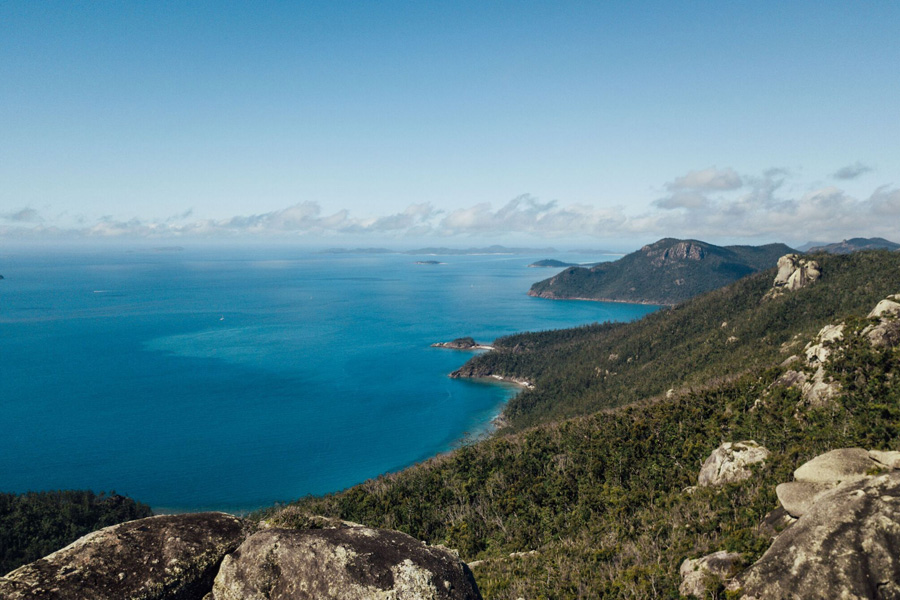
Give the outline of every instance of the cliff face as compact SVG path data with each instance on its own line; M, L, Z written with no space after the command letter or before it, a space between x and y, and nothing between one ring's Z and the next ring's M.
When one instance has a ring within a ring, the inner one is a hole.
M554 299L583 299L658 304L676 304L701 293L722 287L751 273L775 266L779 257L792 251L782 243L763 246L734 246L722 247L695 240L681 240L666 238L613 262L601 263L590 268L571 267L553 277L534 284L528 294L532 296Z

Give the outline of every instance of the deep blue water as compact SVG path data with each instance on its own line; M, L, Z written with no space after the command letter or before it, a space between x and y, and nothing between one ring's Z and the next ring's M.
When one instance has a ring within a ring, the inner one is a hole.
M543 256L485 256L327 255L287 249L206 249L170 253L105 251L7 252L0 260L0 374L0 491L82 488L125 493L160 510L246 510L306 495L331 492L430 457L485 429L515 389L508 386L450 379L446 376L472 354L428 347L430 343L470 334L482 342L516 331L559 328L598 321L635 319L655 309L648 306L534 299L525 295L530 284L557 271L524 267ZM416 260L436 259L447 264L417 266ZM573 262L600 258L569 255Z

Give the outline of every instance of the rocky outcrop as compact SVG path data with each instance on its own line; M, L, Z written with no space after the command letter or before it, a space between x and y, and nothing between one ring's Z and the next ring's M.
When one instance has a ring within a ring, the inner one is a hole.
M900 294L894 294L879 302L876 306L867 316L874 321L861 332L874 347L887 348L892 348L900 345Z
M751 440L738 442L726 442L721 445L706 459L701 468L698 478L698 486L715 486L744 480L753 475L749 466L763 462L769 457L769 452L766 448Z
M357 527L332 529L304 530L269 529L255 534L246 540L233 554L225 558L213 587L212 600L247 600L251 599L282 600L323 599L360 600L378 598L387 600L440 599L481 599L480 594L470 570L457 556L444 548L428 546L400 532Z
M226 554L235 550L245 537L248 529L247 522L221 512L149 517L101 529L83 537L68 546L33 563L21 567L0 578L0 598L7 600L85 600L200 600L210 589L220 563Z
M471 337L461 337L448 342L440 342L431 344L431 347L464 350L475 350L484 349L489 350L493 348L489 345L479 344Z
M820 265L815 261L806 259L796 254L788 254L780 258L777 263L778 271L773 284L773 288L766 294L766 298L773 298L788 292L792 292L803 288L815 282L821 275Z
M807 513L811 507L829 492L840 485L854 482L870 477L875 473L894 469L896 465L900 465L900 452L868 451L861 448L847 448L834 450L818 456L798 467L794 472L794 481L780 484L776 488L777 497L785 509L792 517L799 517Z
M873 318L896 317L900 316L900 294L894 294L880 301L872 311L866 316L869 318Z
M746 600L801 598L900 598L900 555L896 550L900 545L900 471L891 471L885 474L868 476L838 486L819 496L797 522L780 534L759 561L735 578L728 586L733 590L740 590ZM836 473L846 476L847 465L842 458L833 464ZM813 470L823 475L832 468L821 464ZM849 461L854 464L861 455L854 450Z
M686 260L698 261L703 259L707 253L704 247L698 243L689 240L685 241L680 241L668 247L659 248L649 245L642 247L641 251L651 258L651 265L658 267L668 263L679 262Z
M827 325L822 328L817 335L815 341L808 344L804 350L806 357L807 364L814 366L827 362L832 346L843 339L845 325L843 323L835 325Z
M869 452L861 448L848 448L834 450L818 456L803 464L794 471L795 480L816 483L838 484L839 483L858 480L865 477L871 469L879 467L877 463L869 456Z
M793 481L780 484L776 487L776 494L780 503L786 512L793 518L798 518L809 511L815 502L835 486L830 484L799 481Z
M806 345L804 351L806 372L795 370L788 370L777 380L779 384L799 388L807 405L814 407L820 407L827 406L840 391L840 385L834 381L826 374L825 366L839 342L843 340L845 325L841 323L836 325L827 325L821 329L814 340Z
M840 350L840 343L844 340L846 335L856 336L861 335L876 349L900 347L900 294L894 294L880 301L866 317L871 321L864 329L847 332L845 323L827 325L820 330L815 339L806 345L803 355L805 360L801 362L794 356L785 361L784 365L802 364L802 366L786 371L775 383L800 389L806 404L813 407L828 406L841 390L840 385L826 374L825 366L829 361L833 353Z
M741 562L741 555L737 553L731 553L724 551L720 551L697 559L687 559L680 565L680 573L682 580L678 591L684 596L695 596L699 598L707 597L707 593L711 583L722 581L733 576Z

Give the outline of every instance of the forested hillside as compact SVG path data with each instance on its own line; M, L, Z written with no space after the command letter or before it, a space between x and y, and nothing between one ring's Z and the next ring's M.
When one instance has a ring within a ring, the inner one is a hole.
M813 285L773 300L762 300L774 280L775 270L755 274L678 306L653 313L636 322L598 324L575 329L516 334L495 340L495 351L475 357L454 374L470 378L493 375L527 380L535 385L510 401L505 413L512 426L516 429L555 419L581 415L667 393L668 389L685 389L703 387L713 380L777 362L789 349L840 315L868 310L880 299L900 289L900 254L878 251L841 255L813 255L822 267L822 277Z
M796 466L827 450L840 447L900 448L900 351L897 347L873 348L860 333L871 323L865 316L881 298L900 289L900 256L884 252L822 258L823 279L809 287L777 299L763 300L774 270L632 324L516 336L502 340L504 373L534 380L533 404L520 404L513 416L518 433L501 435L325 498L313 498L261 515L278 524L308 526L312 515L324 515L403 531L424 540L456 548L472 567L485 598L678 598L678 567L683 559L721 550L740 552L748 565L768 547L774 531L762 522L777 506L774 485L789 478ZM827 365L827 374L840 384L841 393L830 403L809 404L798 389L781 383L785 358L801 353L822 326L839 321L846 325L840 357ZM749 481L687 490L696 484L700 464L721 442L753 439L771 451L771 457ZM616 404L630 405L525 429L525 424ZM618 376L610 377L595 367L612 352L617 354ZM711 597L724 597L720 581L709 581ZM571 386L553 369L564 369L576 381ZM614 390L613 402L605 403L602 390ZM621 376L627 383L603 384Z

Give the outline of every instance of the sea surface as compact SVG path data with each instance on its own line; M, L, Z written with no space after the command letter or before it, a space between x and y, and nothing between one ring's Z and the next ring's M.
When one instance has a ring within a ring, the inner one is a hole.
M525 268L543 255L439 256L324 254L286 248L193 248L177 251L107 249L5 250L0 260L0 386L0 491L88 489L125 493L161 511L227 510L240 512L312 494L332 492L431 457L484 433L516 387L447 378L473 354L429 347L431 343L468 335L483 343L517 331L562 328L599 321L636 319L657 308L651 306L537 299L526 296L530 284L559 270ZM580 263L616 257L559 254L551 257ZM440 260L438 265L415 264L420 260Z

